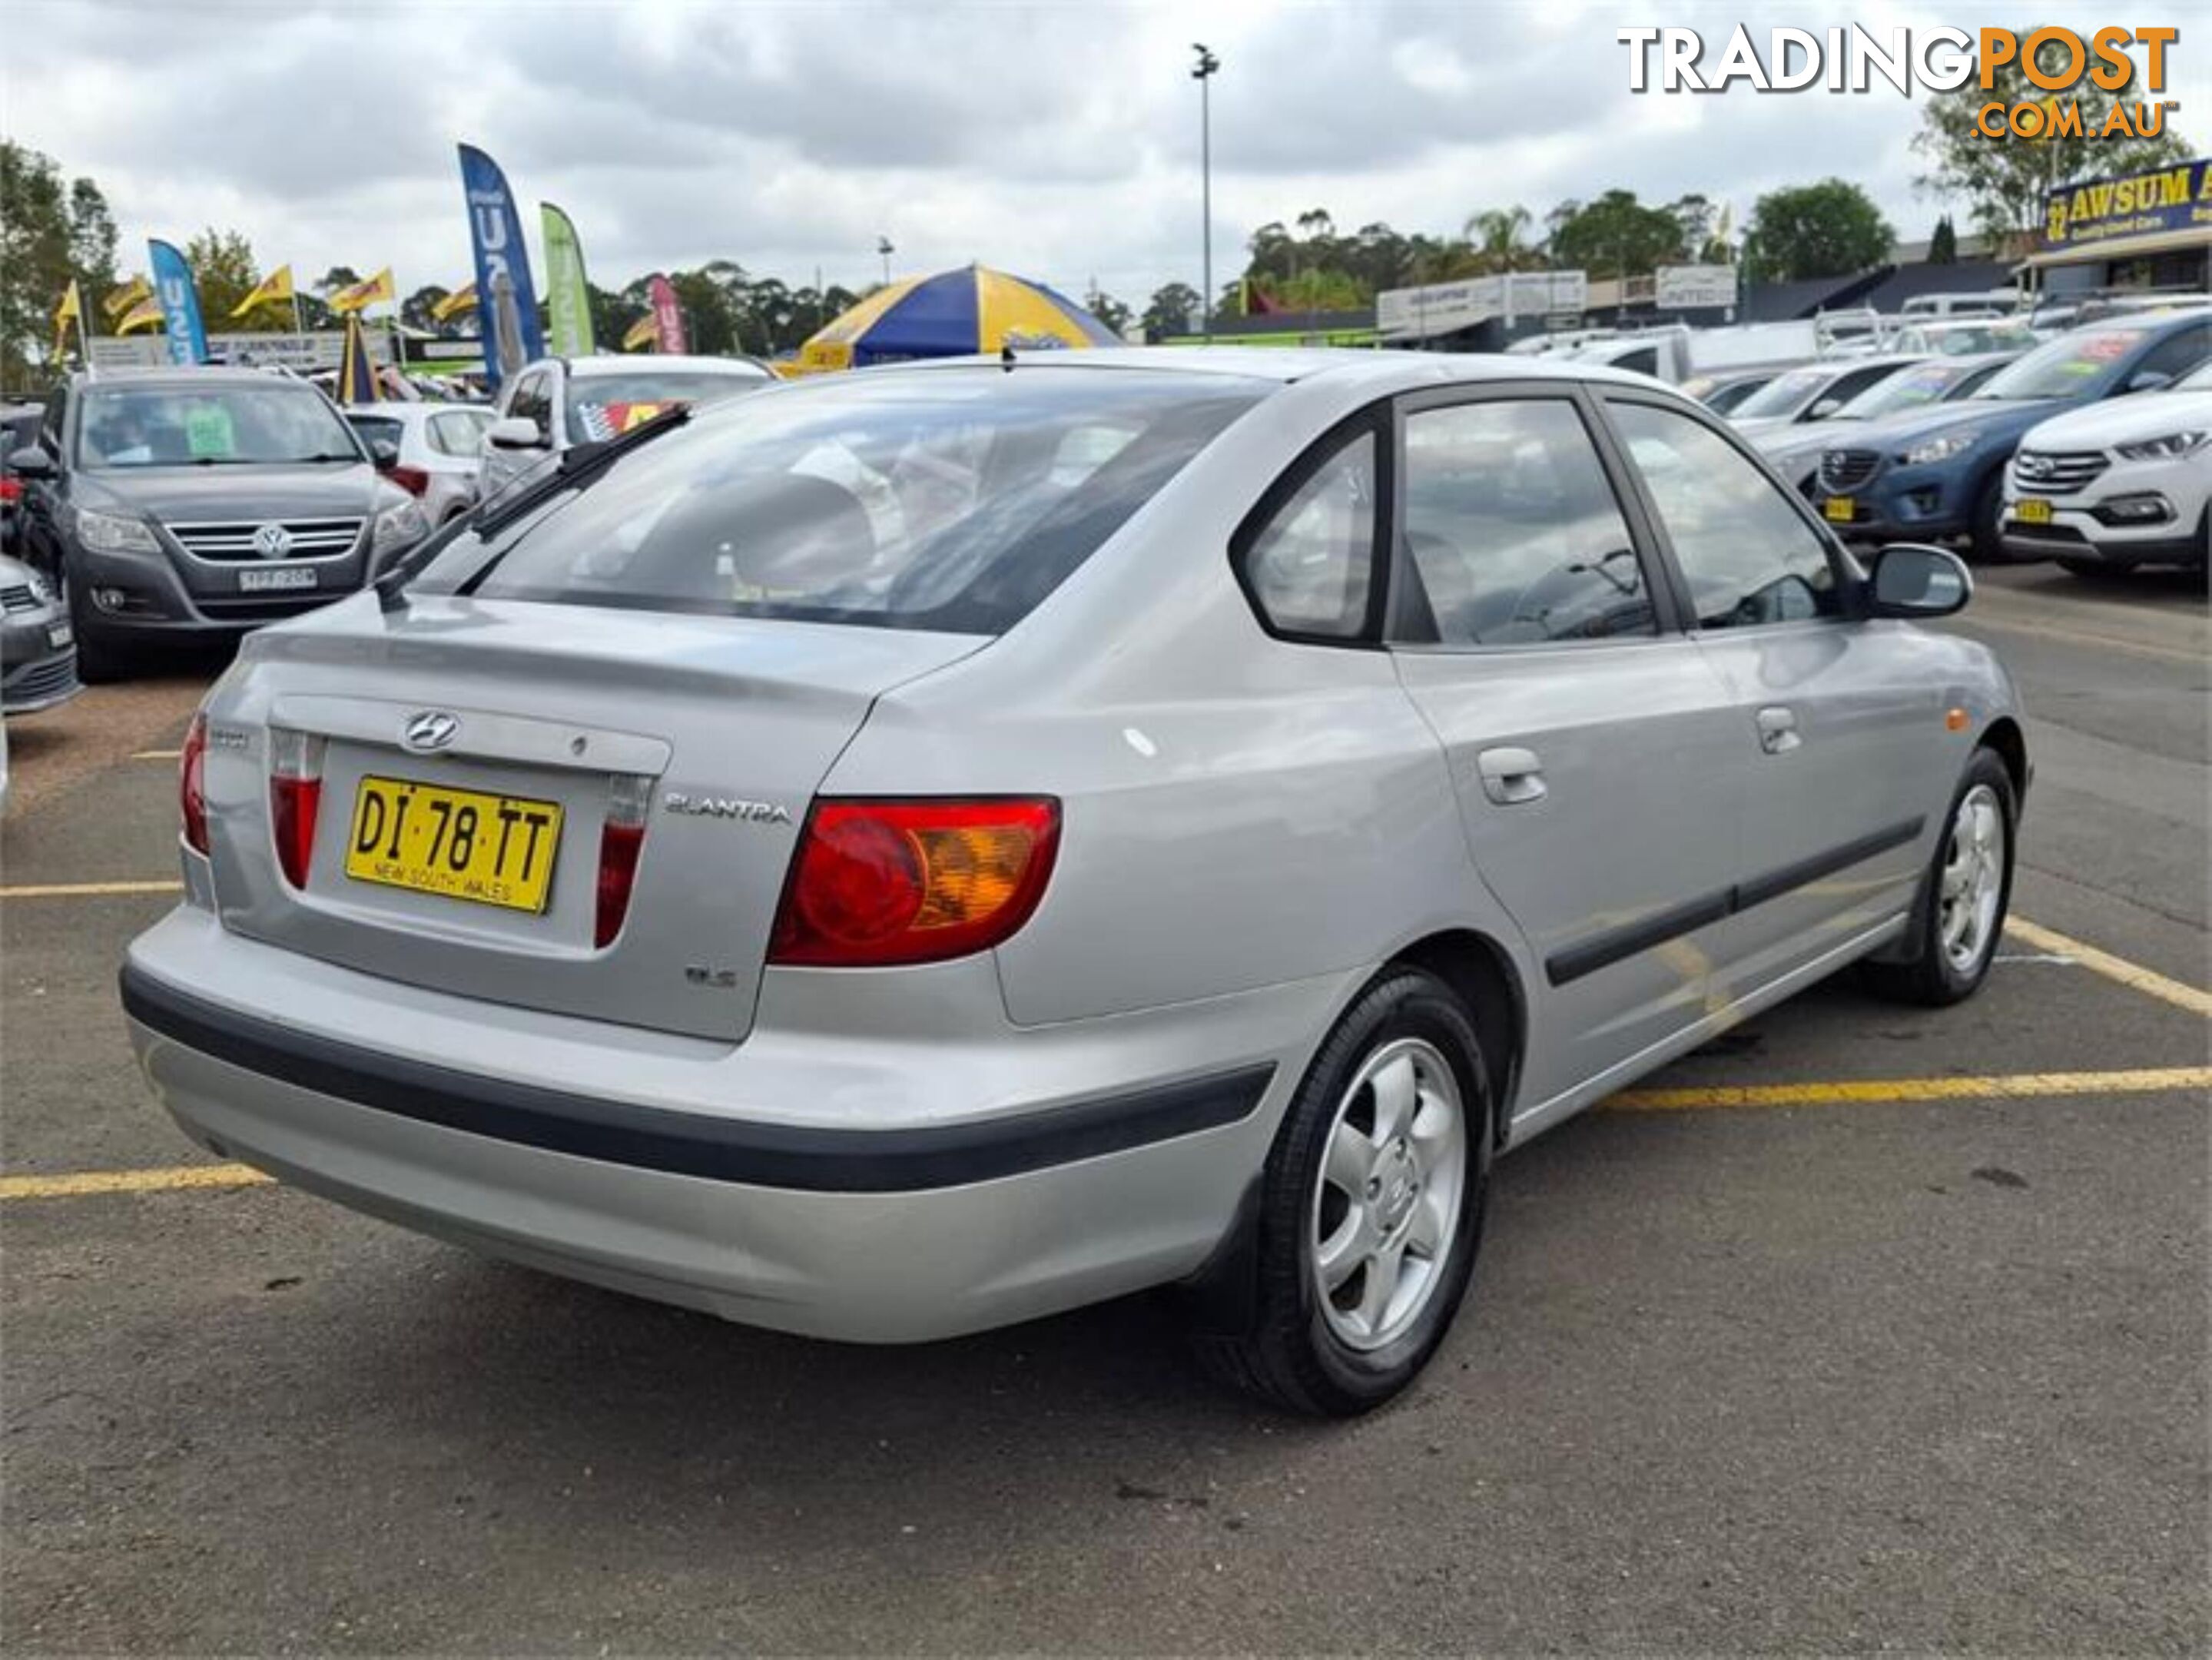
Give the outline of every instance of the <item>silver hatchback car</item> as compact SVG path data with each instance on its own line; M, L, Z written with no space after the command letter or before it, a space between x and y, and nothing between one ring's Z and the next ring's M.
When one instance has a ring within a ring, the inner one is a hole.
M1174 350L1056 354L827 376L637 428L442 536L375 593L252 635L191 732L182 775L184 904L131 946L121 994L151 1084L194 1140L363 1211L547 1269L768 1327L866 1342L933 1340L1160 1285L1180 1285L1214 1369L1298 1409L1357 1413L1402 1389L1440 1343L1469 1283L1493 1158L1789 994L1855 963L1894 994L1940 1005L1980 984L2002 927L2027 763L2014 690L1984 647L1917 627L1968 599L1966 569L1940 550L1892 547L1864 571L1720 420L1644 378L1528 358Z

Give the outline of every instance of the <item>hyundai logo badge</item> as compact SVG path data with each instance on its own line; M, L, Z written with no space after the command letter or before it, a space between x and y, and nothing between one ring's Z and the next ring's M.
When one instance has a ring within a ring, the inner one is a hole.
M414 752L430 752L443 750L451 745L459 731L460 723L455 715L443 711L423 711L414 715L407 722L402 733L403 746Z

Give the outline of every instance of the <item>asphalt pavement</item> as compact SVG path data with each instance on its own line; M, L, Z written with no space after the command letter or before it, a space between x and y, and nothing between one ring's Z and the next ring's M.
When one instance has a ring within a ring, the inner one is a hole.
M131 1064L112 982L123 944L173 902L174 750L205 674L103 690L9 731L15 775L0 848L0 1639L8 1652L1279 1651L2204 1653L2212 1645L2212 1456L2208 1456L2208 657L2212 640L2201 578L2087 583L2039 567L1990 572L1960 628L1998 647L2024 684L2035 763L2011 935L1984 995L1946 1012L1899 1009L1832 983L1765 1016L1504 1161L1474 1297L1430 1374L1393 1408L1349 1426L1292 1421L1212 1389L1187 1364L1166 1311L1146 1297L949 1345L870 1351L761 1334L486 1262L209 1164L155 1109Z

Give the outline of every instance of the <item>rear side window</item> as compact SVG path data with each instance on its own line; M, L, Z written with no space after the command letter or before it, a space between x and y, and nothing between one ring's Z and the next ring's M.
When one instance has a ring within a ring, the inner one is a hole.
M550 402L546 374L540 372L525 376L516 387L507 412L509 418L529 419L543 435L550 436Z
M1094 552L1200 449L1271 388L1268 383L1218 375L1026 367L829 376L726 402L618 462L603 477L498 539L503 552L471 591L484 597L987 634L1008 629ZM484 563L483 542L465 535L421 579L423 592L453 592Z
M396 453L404 447L405 434L404 423L399 418L349 414L345 417L366 446L380 442L388 444Z
M1377 443L1371 429L1342 441L1316 466L1243 547L1237 569L1252 603L1273 631L1288 635L1335 640L1357 637L1365 628L1370 609L1377 523Z
M1691 593L1697 626L1711 629L1807 620L1841 614L1840 585L1826 544L1778 488L1730 445L1698 421L1676 411L1648 404L1613 402L1608 407L1645 483Z
M1459 645L1499 646L1653 634L1656 621L1627 526L1580 415L1563 398L1480 402L1417 411L1406 418L1405 491L1401 515L1406 550L1430 616L1414 615L1408 637Z

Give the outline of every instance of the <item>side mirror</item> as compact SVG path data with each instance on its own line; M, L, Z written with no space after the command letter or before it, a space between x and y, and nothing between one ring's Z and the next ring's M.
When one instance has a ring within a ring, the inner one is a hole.
M7 459L8 469L20 479L46 479L54 477L57 471L53 459L41 446L27 446L12 453Z
M2172 384L2172 379L2171 375L2154 370L2142 370L2132 376L2127 383L2126 391L2130 393L2161 389Z
M1953 615L1965 607L1972 593L1972 577L1963 560L1946 550L1921 544L1899 544L1884 547L1875 556L1867 586L1870 616L1925 619Z
M379 471L389 471L398 465L400 459L399 447L388 439L379 438L370 441L368 447L374 465Z
M1829 417L1843 407L1844 399L1831 396L1819 398L1807 410L1803 418L1808 421L1820 421Z
M511 416L495 422L486 433L487 441L492 447L506 450L544 448L547 441L535 423L526 417Z

